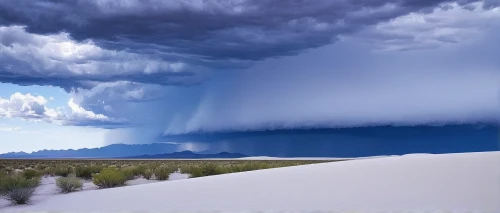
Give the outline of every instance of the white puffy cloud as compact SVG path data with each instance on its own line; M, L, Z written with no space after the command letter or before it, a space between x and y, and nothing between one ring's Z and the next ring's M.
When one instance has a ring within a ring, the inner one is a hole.
M68 103L68 105L71 110L71 120L78 121L84 120L101 121L109 121L110 119L106 116L102 114L97 114L91 111L86 110L82 107L74 102L73 98L71 98Z
M90 126L97 125L118 125L124 123L124 120L112 119L102 114L97 114L91 111L85 109L78 104L71 98L68 103L69 110L65 110L62 108L51 108L47 107L48 100L42 96L35 96L29 93L23 94L18 92L13 94L7 99L0 98L0 117L15 118L19 118L32 121L41 121L66 125L86 125Z
M45 121L50 122L56 121L64 119L64 115L57 109L49 108L46 105L48 101L42 96L34 96L29 93L25 95L17 92L11 95L9 99L4 99L0 98L0 117L16 117L25 119L30 120L41 120Z
M341 36L344 39L352 39L357 41L373 43L377 45L378 50L387 51L393 51L434 48L478 38L482 36L484 32L492 28L500 26L500 7L494 7L485 9L483 2L476 2L464 6L454 3L444 4L440 7L435 8L431 13L412 13L395 18L366 28L354 34Z

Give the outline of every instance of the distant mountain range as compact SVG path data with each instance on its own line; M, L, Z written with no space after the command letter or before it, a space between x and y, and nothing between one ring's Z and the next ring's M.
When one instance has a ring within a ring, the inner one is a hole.
M152 155L144 155L125 157L123 158L144 159L196 159L215 158L235 158L250 157L244 154L236 153L222 152L214 154L202 154L189 151L185 150L187 151L168 153Z
M86 148L74 150L73 149L65 150L43 150L30 153L22 152L13 152L2 154L0 154L0 158L112 158L132 156L147 155L155 155L167 153L171 153L177 151L178 146L174 144L164 143L154 143L150 144L114 144L98 148L92 148L90 149Z

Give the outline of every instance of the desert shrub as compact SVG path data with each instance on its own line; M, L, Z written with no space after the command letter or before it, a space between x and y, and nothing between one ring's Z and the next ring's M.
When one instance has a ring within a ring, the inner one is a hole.
M12 175L10 176L6 176L1 178L0 183L0 194L6 199L10 201L15 204L24 204L28 203L36 188L40 183L40 179L35 177L31 179L27 179L20 175Z
M85 166L77 166L75 169L75 173L76 177L78 177L86 179L91 179L92 177L93 171L94 173L94 168Z
M57 166L54 170L54 175L64 177L66 177L73 172L73 169L71 167L65 166Z
M206 176L201 168L202 167L196 166L192 167L188 168L190 169L180 170L182 171L186 171L185 173L189 174L189 178L193 178Z
M153 171L157 168L161 166L160 165L156 163L151 163L146 166L147 168L148 169L152 171Z
M147 167L142 165L135 167L134 171L134 175L136 176L143 175L143 174L147 169Z
M7 174L12 174L14 170L12 167L6 167L5 166L4 171L6 171Z
M90 168L93 174L94 173L98 173L105 167L98 165L94 165L90 166Z
M40 176L40 173L38 171L31 169L27 169L25 170L21 173L23 177L27 178L25 179L30 179L35 178Z
M192 170L195 169L195 166L191 165L181 165L180 168L181 173L185 174L189 174L193 172Z
M268 163L258 162L248 162L246 163L234 166L233 165L231 169L234 170L236 172L240 172L257 170L271 168L271 167Z
M153 171L149 169L145 170L142 174L145 179L150 180L153 174Z
M8 191L3 195L5 198L6 199L14 204L18 205L21 204L27 204L32 196L33 196L35 189L36 188L16 188L9 191Z
M79 178L75 177L61 177L56 180L56 184L62 193L67 193L75 191L82 188L83 187L83 183L82 182Z
M55 174L55 168L49 167L46 168L42 171L41 172L42 174L48 176L46 175L54 176Z
M129 167L125 168L121 169L121 170L125 176L127 180L131 180L134 179L135 175L135 168L133 167Z
M231 173L243 172L244 171L242 167L242 165L241 165L235 164L237 165L230 165L228 169L229 169Z
M43 171L46 167L47 169L47 165L43 164L39 164L35 166L35 169L39 171Z
M212 163L206 163L208 164L203 164L199 166L194 166L181 168L181 172L190 174L190 178L200 177L207 176L223 174L228 173L231 171L225 167L221 166L216 165L218 164Z
M123 172L116 169L110 168L104 168L100 173L93 176L93 183L101 188L110 188L124 185L126 181L127 180L125 175Z
M170 175L173 171L173 169L172 168L164 167L159 167L154 171L155 177L158 180L168 180L168 179Z
M249 163L244 164L242 166L242 170L244 171L248 171L257 170L258 168L257 169L256 165Z
M224 166L220 166L214 163L210 163L203 166L202 167L206 175L206 176L215 175L223 174L231 172L225 167Z
M2 177L2 178L0 182L0 193L4 193L13 189L18 188L36 188L39 184L41 179L36 177L31 179L26 179L26 178L20 175L10 175Z

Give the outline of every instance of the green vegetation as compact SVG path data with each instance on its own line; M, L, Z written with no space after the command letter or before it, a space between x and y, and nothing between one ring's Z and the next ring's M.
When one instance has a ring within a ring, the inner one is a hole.
M93 176L93 183L101 188L110 188L124 185L127 179L127 178L123 171L121 171L117 169L111 168L104 168L100 173Z
M134 176L141 176L145 171L149 170L153 171L160 167L175 168L180 168L183 173L188 173L189 168L205 167L208 163L224 169L227 173L281 167L310 164L314 163L331 162L332 160L327 161L323 160L129 160L107 159L73 159L69 160L65 159L58 160L50 159L0 159L0 171L7 174L11 174L15 173L15 168L28 168L25 170L35 170L42 174L60 176L67 176L73 173L79 177L90 179L92 174L97 174L104 168L130 169ZM207 169L211 169L209 164Z
M150 180L153 174L153 171L149 169L145 170L142 174L145 179Z
M76 159L72 160L64 159L0 159L0 196L10 201L15 204L24 204L28 203L36 188L40 183L40 179L42 175L59 176L56 183L62 193L68 193L82 188L82 179L92 179L93 183L102 188L108 188L121 186L125 185L126 181L142 176L146 179L150 180L153 176L158 180L168 180L171 173L180 169L181 173L189 174L191 178L263 169L310 164L315 163L330 162L332 161L306 160L131 160L109 159L92 160L86 159Z
M229 173L243 172L248 171L273 168L289 166L302 165L306 163L298 161L243 161L241 162L234 162L227 164L219 164L211 162L206 162L201 164L185 165L181 166L180 169L182 173L189 174L191 178L202 177L207 176L224 174Z
M40 183L40 178L35 177L28 179L21 175L8 175L0 177L0 195L14 204L27 204L32 196L36 188Z
M51 167L46 170L49 173L46 173L47 175L56 176L66 177L72 173L73 173L73 168L65 164L59 164L61 165L56 165L52 167Z
M47 165L43 164L39 164L37 165L36 165L35 169L38 171L43 171L46 167L47 169Z
M56 180L56 184L62 193L67 193L75 191L82 188L83 187L83 183L82 182L79 178L75 177L61 177Z
M134 174L134 176L139 176L144 174L147 169L148 168L144 165L140 165L136 167L135 167L133 172Z
M90 166L78 166L76 167L75 168L75 176L80 178L87 179L91 179L94 172L93 168Z
M0 193L4 193L16 188L36 188L39 184L41 179L37 178L27 179L24 177L20 175L9 175L1 178L0 187Z
M136 171L135 167L128 167L120 169L121 171L125 176L127 180L131 180L135 178Z
M14 188L14 189L7 191L3 196L8 200L14 204L18 205L23 204L27 204L30 200L33 195L35 188Z
M25 177L27 179L31 179L41 176L39 172L36 170L31 169L27 169L25 170L21 173L23 177Z
M168 180L171 173L175 172L176 169L172 167L158 167L154 172L156 180Z
M223 174L228 173L231 171L229 166L220 166L216 164L212 163L208 163L206 164L183 167L181 168L181 172L185 173L190 174L190 178L200 177L207 176Z
M110 159L76 159L72 160L64 159L0 159L0 189L4 195L8 190L11 200L19 200L19 203L29 202L23 198L30 198L30 193L38 183L41 175L63 177L74 176L84 179L92 179L95 184L102 188L116 187L124 185L126 181L142 176L148 180L154 177L158 180L168 180L171 173L180 169L181 173L189 174L190 178L194 178L207 176L272 168L327 162L332 161L306 160L132 160ZM60 179L61 184L66 180L68 190L60 189L64 192L78 189L79 185L70 181L75 179ZM15 185L24 190L19 190L6 186L10 189L5 189L4 185ZM30 183L33 185L23 187L22 184L27 184ZM17 173L16 169L23 169Z
M1 170L7 174L11 174L15 171L14 170L12 167L6 166L8 167L5 167Z

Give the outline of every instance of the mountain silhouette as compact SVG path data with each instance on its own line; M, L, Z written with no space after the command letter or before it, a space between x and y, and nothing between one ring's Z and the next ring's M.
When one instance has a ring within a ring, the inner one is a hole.
M169 153L177 151L178 146L174 144L164 143L154 143L150 144L114 144L98 148L86 148L74 150L73 149L65 150L42 150L30 153L22 152L13 152L2 154L0 154L0 158L112 158L128 156L145 155L153 155L160 154Z
M123 158L144 159L195 159L214 158L237 158L248 157L248 156L243 154L237 153L222 152L214 154L205 154L197 153L190 151L185 150L187 151L168 153L152 155L145 155L133 156L125 157Z

